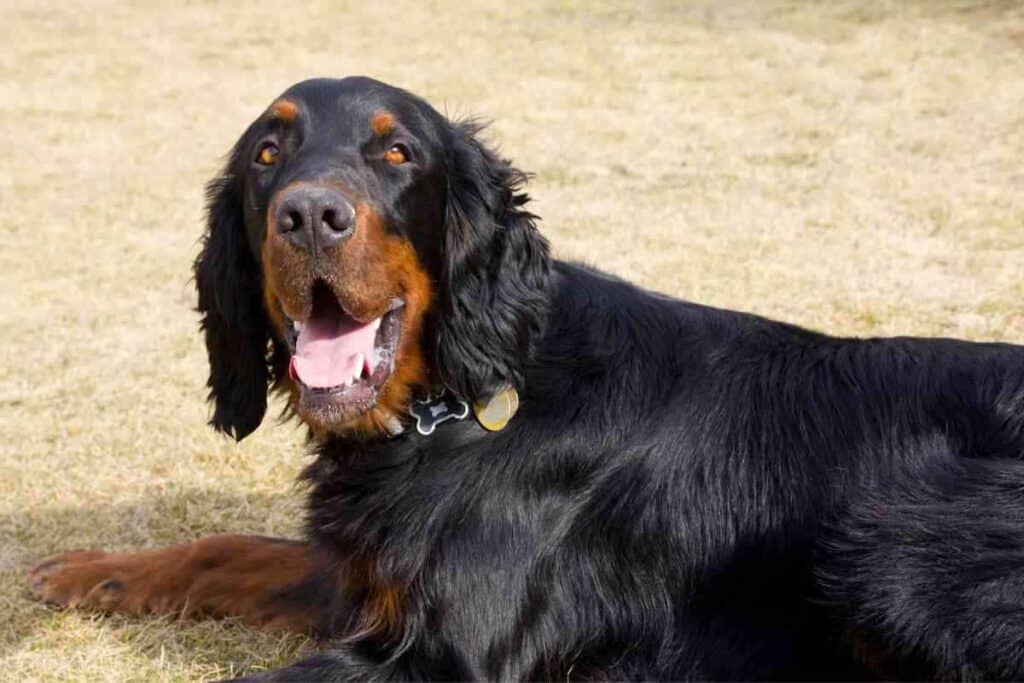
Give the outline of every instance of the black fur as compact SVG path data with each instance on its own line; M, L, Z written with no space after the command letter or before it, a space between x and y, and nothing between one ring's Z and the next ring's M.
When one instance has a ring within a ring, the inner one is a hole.
M715 679L915 677L1020 678L1024 673L1024 464L1024 349L1016 346L919 339L839 340L752 316L672 301L579 266L555 263L549 324L529 364L521 413L504 431L491 435L470 422L374 444L326 443L311 470L310 535L337 553L371 549L381 557L382 579L409 586L410 610L400 639L356 642L321 656L298 676L473 679Z
M241 151L239 145L233 150L225 170L207 185L207 229L203 239L203 247L194 264L194 273L198 294L198 305L210 366L208 385L214 410L210 425L240 441L258 427L266 411L268 386L277 385L287 366L287 350L280 341L272 339L262 296L262 274L257 262L258 254L246 229L241 184L238 175Z
M415 132L448 165L433 187L447 206L437 278L441 288L433 331L438 373L461 396L483 396L504 382L520 388L521 411L502 432L487 432L471 420L443 425L429 438L411 431L370 441L336 437L317 443L317 458L308 470L308 539L322 552L372 568L363 583L401 595L400 617L394 628L366 628L367 590L330 596L333 645L321 654L266 676L275 680L519 679L705 679L1022 678L1024 668L1024 347L948 340L835 338L743 313L712 309L648 292L584 266L550 260L520 191L524 177L476 141L473 132L420 109L424 122ZM197 270L211 359L216 425L242 434L258 422L268 375L265 320L253 310L253 269L217 200L212 207L211 232ZM364 101L383 96L380 84L345 81L316 84L332 94L353 86ZM402 91L387 90L390 105L427 106Z
M198 308L202 315L201 325L204 332L211 370L208 385L215 410L210 423L218 430L229 434L240 440L253 431L261 422L266 409L266 389L269 379L266 357L269 333L261 298L261 278L254 259L246 243L239 192L232 176L212 181L209 187L208 232L194 269L198 293Z
M523 209L529 197L519 191L526 181L526 175L485 147L476 137L480 126L467 122L449 128L447 191L441 276L441 296L435 364L444 384L457 395L477 399L487 398L503 384L522 388L524 365L531 355L534 340L546 320L549 259L547 242L535 228L534 216Z

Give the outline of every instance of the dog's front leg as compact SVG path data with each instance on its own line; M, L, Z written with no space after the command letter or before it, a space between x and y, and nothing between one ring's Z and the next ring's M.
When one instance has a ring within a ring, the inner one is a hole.
M325 557L304 543L281 539L227 534L207 537L192 543L132 553L71 552L50 559L30 570L29 579L34 593L46 602L72 608L89 608L138 614L164 614L185 617L234 617L258 627L306 632L329 632L332 597L338 593L336 580Z

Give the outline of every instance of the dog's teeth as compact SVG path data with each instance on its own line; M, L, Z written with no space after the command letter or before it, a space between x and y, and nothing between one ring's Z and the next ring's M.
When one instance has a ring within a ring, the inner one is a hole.
M351 379L352 382L354 383L356 379L362 376L363 369L365 364L365 358L364 354L360 353L356 357L355 370Z
M293 325L296 332L301 332L304 326L303 322L297 321L293 321Z
M381 318L378 318L373 321L372 326L374 331L376 331L380 326L381 322Z

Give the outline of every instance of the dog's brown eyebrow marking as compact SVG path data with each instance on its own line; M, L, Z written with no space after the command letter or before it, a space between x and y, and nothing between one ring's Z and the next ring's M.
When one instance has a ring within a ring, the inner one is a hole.
M371 120L371 128L374 134L378 136L384 136L391 132L395 127L395 120L393 115L389 112L385 110L380 110L375 113Z
M275 118L285 123L293 121L299 115L299 108L297 104L290 100L286 99L281 99L273 103L270 108L271 115Z

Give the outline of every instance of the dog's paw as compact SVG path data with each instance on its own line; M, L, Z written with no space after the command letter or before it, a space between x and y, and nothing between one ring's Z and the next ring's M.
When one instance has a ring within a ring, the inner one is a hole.
M28 576L31 591L37 599L50 604L71 608L85 607L108 609L115 607L122 599L124 586L122 581L117 575L116 567L104 561L110 555L96 551L77 551L56 556L37 565L29 571Z

